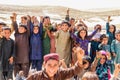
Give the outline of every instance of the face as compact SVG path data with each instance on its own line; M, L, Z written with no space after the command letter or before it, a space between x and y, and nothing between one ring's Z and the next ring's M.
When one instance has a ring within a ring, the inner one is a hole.
M71 25L75 23L75 20L70 20L70 23Z
M79 37L85 37L86 35L86 31L84 30L82 30L79 35L81 36Z
M50 18L47 18L47 23L50 24L51 22L50 23Z
M27 24L27 20L25 20L22 16L21 21L22 24Z
M18 30L19 33L23 33L27 31L26 30L24 27L19 27Z
M59 61L51 59L49 60L45 63L46 74L47 73L49 77L53 77L57 72L59 68Z
M9 39L11 34L10 30L4 30L4 37L7 39Z
M116 34L115 36L118 41L120 41L120 34Z
M48 19L46 17L44 20L44 24L47 25L48 23Z
M84 60L83 63L84 69L87 69L89 66L90 65L88 61L86 60Z
M39 31L39 27L34 27L33 31L36 35Z
M103 40L102 41L104 45L105 43L105 46L108 42L108 38L103 38Z
M111 25L109 28L109 30L112 34L114 31L114 26Z
M0 25L0 32L2 32L2 29L3 25Z
M57 30L61 30L61 25L58 25L57 28Z
M63 31L67 31L69 27L68 26L67 24L62 24L61 28L62 28Z
M100 59L100 64L104 64L106 62L106 58L105 55L102 55Z

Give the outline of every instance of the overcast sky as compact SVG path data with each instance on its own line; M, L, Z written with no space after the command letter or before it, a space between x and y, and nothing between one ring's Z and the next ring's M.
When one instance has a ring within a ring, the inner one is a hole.
M29 5L53 5L58 6L56 5L61 6L63 6L77 9L82 10L80 9L84 10L88 9L92 9L95 8L93 9L100 8L120 8L120 0L0 0L0 4L5 4L20 5L24 5L28 6Z

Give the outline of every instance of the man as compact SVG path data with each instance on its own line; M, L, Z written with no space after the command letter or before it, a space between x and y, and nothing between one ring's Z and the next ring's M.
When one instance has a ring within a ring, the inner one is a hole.
M83 67L82 62L82 58L84 55L84 51L80 48L78 47L76 50L77 54L76 52L78 61L73 67L69 68L62 70L64 69L59 68L59 58L58 54L54 53L45 55L44 58L44 64L45 62L44 66L44 70L42 71L37 72L31 75L26 79L29 80L62 80L70 78L77 74L81 71Z

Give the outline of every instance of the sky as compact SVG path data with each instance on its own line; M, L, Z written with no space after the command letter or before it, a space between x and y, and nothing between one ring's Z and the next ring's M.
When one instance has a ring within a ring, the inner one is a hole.
M103 8L120 8L120 0L0 0L0 4L4 4L19 5L29 6L34 5L40 5L38 6L42 5L46 5L59 6L63 6L72 8L82 10L90 9Z

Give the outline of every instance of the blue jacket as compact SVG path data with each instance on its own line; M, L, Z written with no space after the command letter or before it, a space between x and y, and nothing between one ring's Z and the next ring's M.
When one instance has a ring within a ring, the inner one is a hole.
M34 27L32 23L31 22L30 29L30 60L42 60L42 36L41 38L42 32L42 27L39 27L39 32L36 34L33 33L33 29Z

